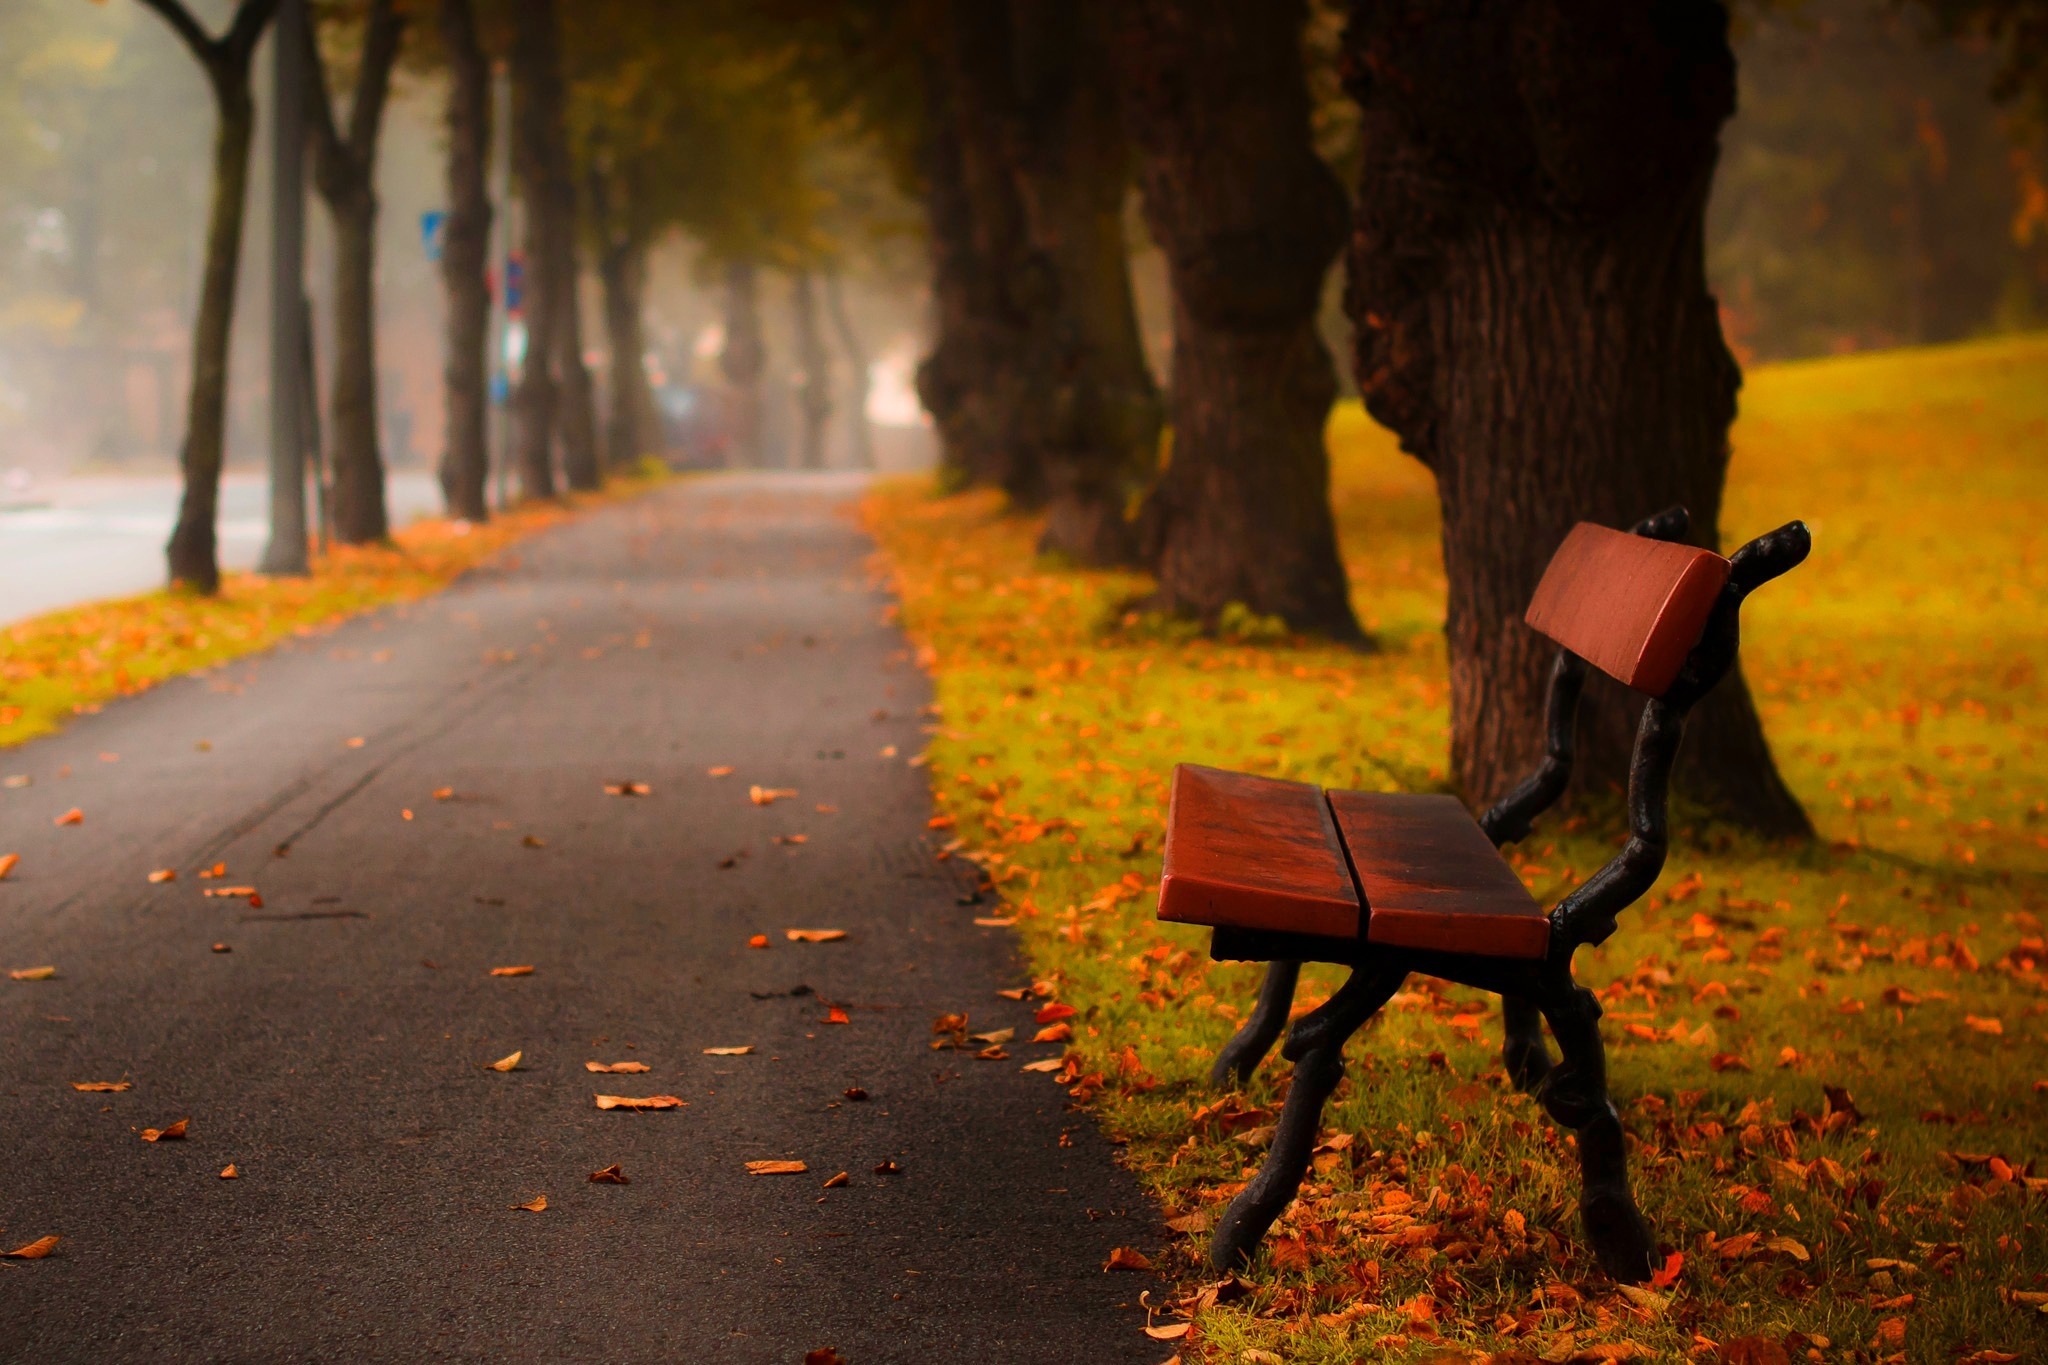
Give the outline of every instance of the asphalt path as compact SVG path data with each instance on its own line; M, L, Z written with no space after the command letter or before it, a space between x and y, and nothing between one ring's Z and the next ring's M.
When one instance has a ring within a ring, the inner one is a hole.
M0 967L56 967L49 981L0 981L0 1245L63 1237L47 1259L0 1261L0 1358L44 1361L434 1359L794 1362L827 1345L852 1365L880 1362L1159 1362L1172 1352L1142 1335L1145 1276L1101 1269L1113 1246L1157 1250L1154 1218L1108 1143L1050 1079L1020 1065L1057 1049L1011 1043L1007 1062L930 1049L932 1018L948 1011L1029 1037L1032 1007L995 994L1026 981L1006 930L974 926L960 863L935 861L921 749L929 691L871 578L846 479L750 475L692 480L562 527L443 594L127 700L1 758L0 838L22 861L0 888ZM667 1112L598 1111L595 1094L681 1097ZM749 1175L756 1160L803 1160L804 1174ZM844 929L839 942L790 943L788 928ZM147 1144L140 1133L183 1118L187 1137ZM644 1062L645 1074L589 1074L589 1062ZM125 1092L80 1093L72 1082L126 1081ZM590 1173L617 1163L630 1184L592 1183ZM254 886L262 904L205 890ZM797 792L759 806L750 786Z

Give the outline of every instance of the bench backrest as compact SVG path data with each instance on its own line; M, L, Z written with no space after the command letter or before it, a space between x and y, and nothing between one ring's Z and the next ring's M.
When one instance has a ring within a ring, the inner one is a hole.
M1670 689L1691 650L1698 642L1729 575L1730 561L1714 552L1579 522L1552 557L1524 619L1533 628L1627 686L1658 697Z

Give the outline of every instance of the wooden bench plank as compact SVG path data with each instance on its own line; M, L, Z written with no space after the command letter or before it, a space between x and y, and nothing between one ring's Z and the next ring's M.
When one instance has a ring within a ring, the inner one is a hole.
M1639 536L1579 522L1554 554L1524 618L1532 627L1626 685L1655 697L1670 689L1687 655L1699 640L1728 575L1730 561L1710 551Z
M1541 959L1549 947L1549 919L1462 804L1448 795L1332 792L1326 795L1368 910L1366 940L1371 943L1495 957Z
M1356 938L1362 909L1330 811L1318 786L1182 763L1174 769L1158 913L1161 920L1217 926L1278 930Z

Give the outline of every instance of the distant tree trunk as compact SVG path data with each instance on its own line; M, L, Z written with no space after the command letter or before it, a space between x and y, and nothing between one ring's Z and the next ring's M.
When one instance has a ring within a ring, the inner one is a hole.
M523 499L552 499L556 493L553 456L560 397L552 367L559 352L563 296L550 276L558 259L547 243L555 228L548 179L552 165L550 144L560 133L562 98L558 25L552 0L516 0L511 62L514 90L513 157L525 204L524 301L526 344L514 406L513 444Z
M600 253L599 271L604 293L604 307L610 363L606 439L607 465L616 470L630 469L643 455L660 454L662 443L658 417L644 362L646 349L643 315L648 246L643 237L613 236L600 209L597 224L606 235Z
M1130 283L1122 218L1129 166L1108 54L1109 8L1092 0L1009 0L1014 97L1006 118L1008 150L1024 214L1030 257L1013 279L1012 296L1029 322L1021 416L1044 472L1048 522L1039 547L1090 564L1126 563L1135 553L1124 511L1129 494L1156 468L1161 417L1159 398L1142 353Z
M477 523L488 519L487 368L490 297L487 270L493 209L485 186L491 121L489 64L478 37L471 0L441 0L438 17L451 75L447 108L449 212L445 225L441 265L449 303L444 378L447 407L447 437L438 475L450 515Z
M824 295L827 311L842 349L846 354L852 379L848 426L851 461L856 468L872 469L875 462L867 409L871 388L868 356L846 305L841 279L836 270L828 270L824 276Z
M981 483L989 477L968 433L966 419L975 380L975 279L980 267L975 241L972 207L967 191L950 65L934 55L923 61L925 104L921 156L926 226L931 266L934 344L918 365L915 381L919 399L932 419L940 441L939 466L941 486L950 490Z
M1245 5L1232 0L1134 0L1123 9L1116 48L1149 223L1166 255L1173 292L1172 457L1141 518L1163 608L1213 621L1232 602L1337 639L1362 642L1335 536L1323 429L1337 392L1332 363L1316 329L1322 283L1346 235L1346 202L1340 186L1312 147L1301 43L1308 7L1300 0Z
M598 450L594 386L584 355L578 267L575 251L573 194L568 204L557 210L569 215L566 229L560 233L567 246L566 260L554 272L556 285L563 293L556 360L562 396L558 416L561 427L565 481L572 490L592 491L602 487L602 469Z
M1724 343L1703 268L1703 215L1722 125L1734 107L1734 65L1721 4L1700 0L1644 6L1624 0L1484 0L1463 8L1358 2L1346 37L1353 92L1363 107L1365 159L1352 242L1347 307L1357 329L1356 371L1368 409L1437 475L1447 576L1454 772L1469 801L1485 805L1523 776L1542 751L1544 678L1551 649L1519 619L1550 554L1577 519L1619 526L1676 501L1691 508L1694 538L1715 547L1739 372ZM1804 813L1779 778L1739 672L1695 711L1678 783L1721 815L1770 834L1810 833ZM1579 774L1596 788L1622 782L1635 705L1613 687L1589 697Z
M255 116L250 67L257 39L276 11L277 0L242 0L227 31L219 38L210 37L179 0L140 0L169 25L203 68L215 101L217 116L209 216L198 311L193 330L193 356L185 440L181 454L184 484L178 517L166 549L169 581L211 595L219 586L216 527L220 476L224 457L229 347L245 209L249 152Z
M330 399L333 483L333 531L343 544L372 543L388 537L376 380L374 267L377 202L374 180L379 133L405 21L395 13L393 0L371 0L347 127L338 129L318 50L309 50L310 123L315 150L314 181L334 220L334 369Z
M734 461L740 467L759 468L764 465L761 386L766 363L758 296L758 273L752 262L734 261L726 266L723 302L724 342L720 357L721 371L729 386L731 403L729 415Z
M825 439L832 406L830 363L819 324L815 283L811 271L801 270L793 275L791 297L794 348L799 369L795 385L800 422L800 468L823 469L826 462Z

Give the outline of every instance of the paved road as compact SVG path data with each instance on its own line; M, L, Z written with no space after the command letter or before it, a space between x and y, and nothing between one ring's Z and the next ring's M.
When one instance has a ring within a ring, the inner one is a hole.
M903 760L918 749L926 687L862 571L870 547L847 518L851 483L760 475L695 481L565 527L440 597L124 703L0 759L33 785L0 789L0 849L23 857L0 891L0 966L56 965L56 980L0 983L1 1244L61 1234L55 1256L0 1265L0 1358L34 1360L451 1358L791 1362L828 1343L853 1365L875 1362L1156 1362L1171 1353L1141 1335L1143 1277L1099 1270L1112 1245L1154 1246L1150 1214L1109 1148L1048 1079L1008 1063L927 1048L934 1015L967 1009L976 1026L1028 1025L1028 1009L994 993L1022 979L1003 931L973 927L954 864L932 860L923 774ZM598 1112L597 1092L685 1098L672 1112ZM787 927L844 928L843 943L787 943ZM146 1145L138 1131L190 1117L189 1138ZM748 1176L756 1159L803 1159L806 1175ZM588 1075L590 1060L646 1062L646 1075ZM764 808L747 799L750 783L801 792ZM225 884L258 887L262 905L201 892ZM125 1080L126 1093L79 1094L69 1082ZM587 1174L615 1162L631 1184L593 1184ZM643 799L606 795L622 779L651 784ZM519 1070L483 1069L517 1048ZM226 883L194 875L221 860ZM544 1213L509 1207L545 1194Z
M174 476L77 478L16 490L0 486L0 625L77 603L142 592L161 585L165 572L163 548L175 521L181 486ZM223 566L234 570L254 567L267 540L268 483L261 473L237 472L223 478L221 514L217 525ZM387 477L387 503L392 524L400 526L442 508L442 495L431 472L402 470Z

